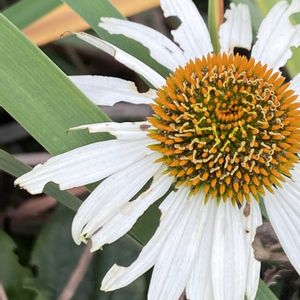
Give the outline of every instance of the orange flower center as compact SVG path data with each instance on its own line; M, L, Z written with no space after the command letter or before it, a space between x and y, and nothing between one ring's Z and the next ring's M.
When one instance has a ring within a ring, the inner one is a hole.
M193 193L200 191L204 192L208 201L209 197L237 202L250 201L252 194L258 201L260 195L264 195L265 189L271 191L290 175L289 171L298 160L298 155L300 147L300 128L299 110L300 104L295 101L297 97L292 90L288 89L290 83L285 83L284 77L251 58L250 60L241 55L214 54L189 62L185 67L180 67L167 78L165 86L158 90L157 97L153 106L154 114L148 119L155 129L149 131L149 136L158 142L150 146L152 150L160 152L163 156L158 160L166 164L169 175L174 176L178 185L183 184L190 187Z

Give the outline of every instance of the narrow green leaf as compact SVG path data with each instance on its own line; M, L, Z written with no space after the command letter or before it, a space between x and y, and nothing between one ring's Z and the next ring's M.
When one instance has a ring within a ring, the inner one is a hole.
M45 1L35 0L22 0L8 8L1 13L5 16L19 28L24 28L44 15L62 3L60 0L49 0Z
M272 291L267 286L263 281L264 280L260 280L259 287L255 300L278 300L278 299Z
M0 61L1 65L0 72L0 105L10 114L43 146L52 154L56 154L64 152L73 148L103 139L106 135L92 135L84 131L68 132L69 128L83 124L102 122L109 119L78 90L62 72L35 46L28 40L4 17L0 15Z
M0 149L0 170L4 171L9 174L15 177L18 177L31 170L29 166L16 159L11 155ZM72 195L65 191L60 191L56 184L49 183L45 188L45 193L53 197L58 201L73 211L77 211L81 203L82 203L80 199Z
M98 0L62 0L66 3L81 16L84 20L90 24L93 29L100 37L139 59L151 67L159 73L164 76L168 75L171 72L165 68L155 61L150 55L149 50L136 41L127 38L121 35L111 35L106 31L98 26L101 17L112 17L116 18L125 19L108 0L101 0L101 4Z
M65 191L61 191L56 185L52 183L48 183L45 188L44 191L47 195L51 196L57 200L59 202L73 211L76 212L82 203L82 201L78 198Z
M11 155L4 151L5 150L0 149L0 170L1 170L15 177L18 177L25 173L30 171L31 169L29 166L16 159Z
M68 128L83 124L102 122L108 119L96 106L92 104L42 52L19 33L17 29L4 18L0 16L0 38L2 42L0 46L0 60L1 64L0 73L0 104L32 135L52 154L57 154L85 144L100 140L108 136L91 134L84 131L78 131L71 133L67 133ZM48 184L45 191L70 208L76 210L81 202L77 198L59 191L53 184ZM148 214L147 226L138 227L136 238L140 241L145 242L153 231L156 221ZM4 158L2 162L3 169L9 167ZM10 159L11 167L15 166ZM25 172L30 169L21 169ZM14 175L19 176L21 172Z
M209 0L208 7L208 26L214 50L217 54L220 48L219 41L219 28L223 21L224 15L224 0Z

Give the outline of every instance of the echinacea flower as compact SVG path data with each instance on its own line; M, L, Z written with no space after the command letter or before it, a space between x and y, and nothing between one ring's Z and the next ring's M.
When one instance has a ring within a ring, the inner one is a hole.
M103 180L80 207L72 223L72 234L76 243L90 239L93 251L116 240L129 231L140 216L157 200L165 197L160 206L161 216L160 223L154 235L142 250L138 258L129 267L113 266L102 281L102 289L108 291L124 287L154 266L147 299L177 300L185 289L188 299L242 300L255 298L259 279L260 263L255 260L251 245L257 228L262 222L259 202L264 201L270 220L291 263L300 273L300 187L298 183L300 176L299 154L300 146L300 114L299 109L300 75L288 83L279 70L292 55L290 48L300 44L300 28L290 22L289 17L300 10L300 0L293 0L290 5L285 1L277 2L260 26L257 39L251 51L252 42L251 22L247 5L232 5L225 13L226 21L220 27L220 53L214 53L207 28L191 0L161 0L161 6L166 17L177 16L182 24L172 32L176 44L161 34L147 27L127 21L103 17L99 25L112 34L122 34L141 43L150 50L150 56L171 71L166 79L136 58L100 39L84 34L77 34L80 38L105 51L146 79L154 88L145 93L139 93L132 82L108 77L72 77L73 81L97 104L112 105L121 100L137 104L151 104L154 112L147 122L125 123L104 123L79 126L93 132L110 132L116 139L91 144L54 157L16 180L17 184L34 194L42 192L46 183L52 181L65 189ZM249 50L251 58L236 53L237 47ZM138 193L151 180L146 191Z

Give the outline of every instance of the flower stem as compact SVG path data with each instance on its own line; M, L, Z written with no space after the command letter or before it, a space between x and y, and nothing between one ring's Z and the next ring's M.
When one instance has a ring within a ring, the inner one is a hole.
M218 53L220 49L219 42L219 28L222 23L223 23L224 17L224 0L209 0L208 9L208 27L209 29L212 42L215 53Z

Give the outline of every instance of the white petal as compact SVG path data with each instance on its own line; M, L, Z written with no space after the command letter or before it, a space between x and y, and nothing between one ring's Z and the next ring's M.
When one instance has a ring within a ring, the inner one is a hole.
M271 68L276 70L285 65L288 60L292 56L291 47L300 45L300 25L293 25L288 18L293 14L300 11L300 0L293 0L291 6L285 1L278 2L271 10L260 26L258 33L258 39L252 50L252 56L257 60L267 64Z
M164 12L165 17L174 16L180 18L181 24L177 29L172 31L173 38L180 46L184 50L184 54L187 59L191 59L198 58L209 53L213 51L210 36L206 25L204 21L193 2L190 0L161 0L161 6Z
M102 179L126 167L134 162L143 158L151 152L147 147L148 143L147 140L137 141L111 140L95 143L84 146L54 157L50 159L44 164L39 164L31 171L18 178L14 183L34 194L41 193L46 183L52 181L60 185L60 189L66 189L91 183Z
M147 136L149 127L150 129L152 125L148 122L126 122L122 123L110 122L103 122L105 123L100 123L83 125L69 129L72 130L76 130L87 129L91 133L108 132L116 137L120 140L125 139L123 140L147 139L151 140Z
M77 33L76 36L81 39L90 44L100 49L108 54L112 56L118 61L142 76L148 81L156 88L160 88L165 83L165 79L155 71L139 60L131 55L111 44L105 41L91 35L84 33Z
M186 192L183 188L178 191L170 193L160 207L162 214L160 223L155 233L148 243L143 248L137 259L128 267L123 267L115 265L110 269L104 278L102 284L101 289L105 291L109 291L121 288L129 284L148 270L153 266L157 258L157 257L165 243L166 238L180 219L185 206L185 202L181 200L186 196ZM168 205L168 209L166 211L164 203L171 203L174 205Z
M211 276L211 257L212 241L214 233L214 227L216 211L217 208L215 200L210 200L202 209L201 218L205 224L205 229L200 238L199 243L199 249L197 253L197 258L194 263L194 266L187 284L186 290L187 298L192 300L197 299L213 299L213 294Z
M167 238L156 262L155 263L150 283L148 294L148 300L171 300L178 299L184 290L193 267L196 257L199 258L198 253L201 236L205 227L205 217L202 219L201 209L204 204L204 195L188 197L189 192L189 188L181 188L186 189L186 193L181 200L185 203L181 215L176 224L169 233Z
M274 191L274 194L268 193L264 198L265 204L269 218L283 248L289 259L299 274L300 274L300 259L299 255L300 247L300 194L299 177L300 175L299 166L298 164L293 172L292 180L285 182L282 189L278 189Z
M262 220L260 208L258 203L252 198L250 205L250 207L246 206L242 207L241 211L244 222L244 228L246 257L247 271L246 294L246 298L249 300L254 300L256 295L259 283L260 273L260 262L256 260L254 256L254 252L252 246L255 236L257 227L262 224ZM249 207L251 209L248 211Z
M150 187L144 192L135 200L130 202L125 203L113 217L104 224L98 232L91 237L92 242L92 246L91 251L99 250L103 245L111 243L115 241L125 234L130 230L137 220L148 208L151 205L165 194L168 190L173 182L173 178L165 175L161 175L161 172L158 172L154 178L152 183Z
M215 223L212 252L212 278L214 299L235 300L239 300L244 299L246 287L246 271L245 248L243 229L243 221L241 217L240 212L237 206L228 201L223 204L222 200L217 208Z
M230 9L226 10L225 15L226 20L220 27L219 36L220 34L220 42L221 52L233 52L234 48L237 47L245 48L251 51L252 39L252 31L250 14L249 9L247 5L241 4L236 5L233 3L230 4Z
M157 61L164 66L171 70L175 70L179 65L185 65L186 60L181 49L174 43L165 36L159 32L148 27L137 23L119 19L102 17L99 26L105 29L111 34L121 34L133 39L142 44L150 50L150 55Z
M153 162L157 158L159 154L153 153L140 160L123 170L114 174L103 181L89 196L80 207L73 221L72 228L72 236L76 243L80 243L81 237L89 238L98 230L126 203L138 192L140 191L147 182L157 171L160 167L160 164Z
M102 76L97 76L85 75L83 76L69 76L69 78L90 100L97 105L105 105L112 106L116 103L123 101L135 104L152 104L156 96L156 92L153 88L144 93L139 93L134 82L133 82L118 78Z

